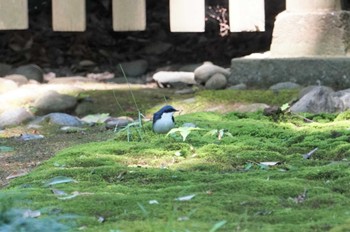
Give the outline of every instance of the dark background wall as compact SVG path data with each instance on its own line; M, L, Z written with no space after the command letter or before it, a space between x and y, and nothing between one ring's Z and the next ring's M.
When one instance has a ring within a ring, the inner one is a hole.
M285 1L277 0L266 0L266 32L233 33L223 36L219 30L219 22L211 16L221 10L228 8L228 0L206 0L207 7L206 12L206 33L171 33L169 29L169 15L168 0L147 0L147 30L142 32L113 32L112 27L111 1L107 0L94 1L87 0L87 31L82 33L53 32L51 25L51 1L41 0L29 0L30 24L29 30L21 31L6 31L0 32L0 62L11 64L15 66L29 63L33 63L50 70L54 70L62 75L68 75L72 72L80 72L78 63L83 60L91 60L97 64L93 71L114 71L117 63L141 58L149 61L151 70L166 65L177 63L181 64L202 62L208 60L220 65L229 65L232 58L246 55L255 52L267 51L270 46L274 21L277 14L285 9ZM224 17L228 20L228 14Z

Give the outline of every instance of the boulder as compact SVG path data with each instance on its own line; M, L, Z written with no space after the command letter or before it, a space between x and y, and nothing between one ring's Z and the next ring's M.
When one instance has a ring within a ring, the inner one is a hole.
M42 69L37 65L34 64L31 64L27 65L21 66L10 71L10 74L19 74L24 76L29 80L34 80L40 83L42 83L44 79L44 73Z
M23 123L27 121L28 121L34 117L32 113L28 111L24 108L22 107L18 107L20 108L14 108L4 112L1 114L0 115L0 128L5 128L11 126L15 126Z
M2 94L18 88L18 87L17 83L12 80L9 80L4 78L0 78L0 94Z
M341 99L337 97L333 90L328 87L320 86L314 88L308 93L306 94L290 108L291 112L295 112L297 113L301 112L318 113L331 113L338 112L344 110L344 105Z
M210 78L205 84L205 88L208 89L216 90L220 89L224 89L225 88L227 84L227 80L225 76L224 75L220 73L217 73L210 77Z
M146 72L148 68L148 63L146 60L140 59L141 60L136 60L128 62L121 63L122 68L124 71L127 77L131 76L132 77L137 77L141 76L146 73ZM118 70L122 73L120 67L121 66L118 66Z
M187 84L196 84L196 82L194 79L194 73L192 72L173 72L165 71L161 71L159 72L158 72L153 75L153 79L160 84L177 83L179 82Z
M19 74L14 74L6 76L3 78L14 81L19 86L23 85L28 83L28 79L24 76Z
M33 105L33 106L36 110L36 115L44 115L49 113L58 112L68 112L74 109L77 103L77 99L76 98L69 95L61 94L57 93L57 92L52 90L48 90L39 96L35 101Z
M194 74L194 78L197 83L202 84L209 80L210 77L217 73L219 73L225 76L226 77L230 76L230 71L224 68L213 64L214 63L208 62L204 62L204 64L195 69Z

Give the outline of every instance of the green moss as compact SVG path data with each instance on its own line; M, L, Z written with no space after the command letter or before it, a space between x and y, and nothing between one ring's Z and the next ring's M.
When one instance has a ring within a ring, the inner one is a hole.
M127 143L123 136L111 141L90 143L65 149L26 176L13 180L8 188L3 190L3 194L24 193L26 201L13 202L16 207L25 207L42 211L45 217L56 209L62 214L78 215L76 230L82 226L89 231L208 231L221 221L227 221L218 231L272 231L345 231L348 226L348 215L350 203L349 154L349 133L347 123L343 121L336 122L306 123L299 121L297 125L287 121L276 123L259 113L252 114L230 113L224 115L215 113L196 113L177 116L177 122L192 122L204 130L192 132L184 143L181 137L152 134L149 123L144 124L143 141ZM78 181L47 187L43 184L48 180L58 176L66 176ZM220 139L216 136L204 136L211 129L225 129L234 136ZM64 191L68 194L78 191L79 195L71 199L61 200L51 192L52 188ZM301 156L317 147L319 149L307 160ZM259 162L274 162L281 163L268 167L259 166ZM190 201L178 201L177 198L195 194ZM295 200L303 194L306 189L308 194L301 200ZM104 219L103 223L98 222L99 217ZM149 204L154 200L159 204Z

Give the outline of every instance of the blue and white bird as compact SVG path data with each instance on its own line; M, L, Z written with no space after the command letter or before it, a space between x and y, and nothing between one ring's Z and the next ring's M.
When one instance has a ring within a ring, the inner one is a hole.
M173 115L177 110L171 106L169 105L167 105L163 107L153 115L153 131L157 133L166 133L170 131L175 125L175 123Z

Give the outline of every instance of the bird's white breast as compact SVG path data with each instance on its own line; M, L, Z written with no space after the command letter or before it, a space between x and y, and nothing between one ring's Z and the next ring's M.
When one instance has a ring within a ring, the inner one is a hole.
M171 112L167 113L163 113L160 119L159 119L153 124L153 128L154 132L159 133L166 133L170 131L175 125L172 118L174 113L175 112Z

